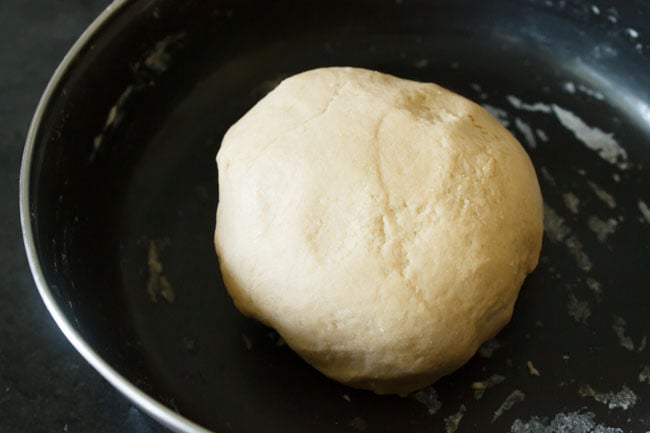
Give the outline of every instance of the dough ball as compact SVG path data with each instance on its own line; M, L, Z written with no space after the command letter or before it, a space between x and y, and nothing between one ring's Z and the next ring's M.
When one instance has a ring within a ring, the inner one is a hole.
M228 130L217 156L220 200L218 206L214 240L225 284L239 311L276 329L297 353L322 373L340 382L380 393L408 393L430 384L467 362L481 343L494 336L510 319L520 285L538 262L542 236L542 198L534 169L523 147L488 112L472 102L435 84L415 82L368 70L353 68L324 68L301 73L283 81Z

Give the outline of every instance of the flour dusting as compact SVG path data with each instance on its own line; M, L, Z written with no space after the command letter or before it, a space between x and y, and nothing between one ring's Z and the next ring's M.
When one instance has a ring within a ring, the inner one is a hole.
M466 411L465 405L461 404L459 408L458 412L449 416L444 420L445 424L446 433L455 433L459 426L460 422Z
M604 203L610 208L612 209L616 208L616 201L613 196L597 184L591 181L588 181L588 184L596 196Z
M133 85L129 85L125 89L119 96L114 104L110 109L102 131L93 138L93 146L87 162L91 163L94 161L104 142L105 137L111 130L120 125L121 122L124 116L124 111L123 109L131 94L133 93L134 89Z
M251 351L253 346L252 342L249 337L245 334L242 333L241 335L243 343L245 347L248 351Z
M533 148L537 148L537 141L534 134L533 130L528 123L527 123L518 117L515 120L515 126L522 134L525 140L529 147Z
M144 59L144 64L151 70L160 75L168 69L171 59L170 48L185 37L184 33L170 35L156 43L154 47Z
M574 94L578 91L583 93L595 99L599 100L603 100L605 99L604 95L600 92L589 88L583 85L579 84L577 86L572 82L568 81L563 83L562 87L564 91L570 94Z
M119 126L124 116L124 108L131 95L135 92L152 85L154 77L160 75L168 69L171 59L171 52L185 37L185 33L179 33L170 35L159 41L145 55L143 59L132 65L134 76L134 83L127 86L110 108L102 131L94 137L90 154L87 162L92 163L96 159L97 155L101 150L107 135L111 130Z
M646 223L650 224L650 209L647 204L644 201L640 200L638 202L638 207Z
M635 405L637 401L638 397L631 389L624 385L619 393L611 391L603 393L595 390L589 385L584 385L579 388L578 394L583 397L591 397L595 400L608 406L609 409L619 409L626 410Z
M486 390L497 385L501 383L505 380L504 376L498 374L494 374L485 380L472 383L472 387L474 394L475 400L480 400L483 396Z
M525 394L517 388L507 397L501 405L495 412L491 421L494 422L504 413L512 408L516 404L524 400L525 398Z
M534 103L530 104L524 102L515 96L513 95L507 95L506 99L515 109L532 112L552 113L552 108L550 105L539 102Z
M554 104L551 108L562 125L569 130L590 149L596 151L602 159L613 164L621 162L627 161L627 154L624 148L620 146L611 133L607 133L596 127L592 127L588 125L580 118L571 112Z
M539 138L542 142L548 142L549 140L548 136L547 135L544 130L540 129L536 129L535 132Z
M442 403L439 401L437 393L433 386L429 386L413 394L413 399L415 400L427 408L427 413L430 415L436 414L441 407L442 407Z
M579 268L586 272L592 269L592 263L590 259L584 251L582 244L576 236L572 235L571 229L565 224L564 219L559 216L556 211L546 204L544 204L544 224L545 232L552 242L563 243L574 257Z
M367 423L364 418L358 416L349 421L350 426L357 430L362 432L367 430Z
M534 365L532 361L527 361L527 366L530 374L534 376L541 376L540 372L539 371Z
M575 322L582 325L587 325L587 320L591 315L591 311L588 302L579 300L572 293L569 295L569 299L567 303L567 310L570 317L572 317Z
M552 420L547 423L546 419L534 416L527 423L517 418L511 426L510 433L624 433L622 429L613 427L609 427L596 423L594 413L588 412L581 413L577 412L561 413L556 414Z
M573 255L579 268L584 271L587 272L591 270L593 265L590 258L584 251L582 243L574 236L570 236L570 237L566 239L565 244L570 253Z
M586 147L597 152L601 158L613 164L619 164L619 167L624 168L624 162L627 161L627 152L620 145L614 137L612 133L608 133L603 131L597 127L590 126L579 117L570 111L555 104L548 104L540 102L531 103L527 103L513 95L507 95L505 99L516 109L531 112L537 112L549 114L553 113L564 127L573 133L575 137L586 145ZM507 114L504 110L495 108L485 104L484 107L498 118L502 123L507 122ZM604 96L600 93L583 86L577 86L579 90L597 99L604 99ZM564 89L570 93L575 93L577 87L572 83L567 81L564 85Z
M576 93L576 87L574 83L569 81L565 82L564 82L562 86L563 90L567 92L567 93L574 94Z
M547 181L550 185L556 186L556 182L555 179L544 165L540 168L540 172L541 174L543 179Z
M487 341L480 346L478 350L479 355L485 358L491 358L496 351L503 346L494 338Z
M645 365L642 370L639 374L638 376L639 382L644 383L650 384L650 365Z
M602 286L600 282L592 278L586 278L586 283L589 289L593 292L595 296L597 301L600 302L602 294Z
M572 192L568 192L568 193L563 194L563 200L565 205L569 211L574 214L578 214L579 212L580 199L574 194Z
M603 220L595 216L591 216L588 221L587 224L590 230L594 232L599 242L604 243L607 239L607 237L614 233L619 223L614 219L610 218L606 220Z
M578 90L587 95L595 99L600 100L604 100L605 96L600 92L589 88L583 85L578 85Z
M414 66L419 69L427 68L425 67L429 66L429 62L430 63L428 59L425 58L418 60L415 62L414 61Z
M626 321L621 317L614 315L613 320L612 328L619 341L620 346L630 351L634 351L634 343L631 337L626 335Z
M571 229L565 224L563 219L548 205L544 204L544 225L545 233L549 236L552 241L560 243L571 233Z
M487 99L488 97L488 95L486 94L478 83L471 83L470 86L479 96L482 99Z
M150 240L148 246L147 263L148 267L147 292L152 302L157 302L159 296L172 305L175 300L175 292L169 281L163 271L163 266L160 259L160 252L168 245L169 241L165 240L160 241L156 240Z
M489 112L505 127L509 126L510 122L508 118L508 113L504 110L500 108L487 104L481 105Z

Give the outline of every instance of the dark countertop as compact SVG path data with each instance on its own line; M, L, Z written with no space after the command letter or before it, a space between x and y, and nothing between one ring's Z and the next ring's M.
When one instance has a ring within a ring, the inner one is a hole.
M0 209L0 329L0 432L147 432L161 432L166 431L135 408L103 379L73 348L58 329L41 301L29 271L20 233L18 202L18 182L20 161L25 137L38 100L55 68L77 37L109 2L105 0L68 0L61 2L42 0L3 0L0 5L0 93L2 100L0 107L0 190L5 204Z

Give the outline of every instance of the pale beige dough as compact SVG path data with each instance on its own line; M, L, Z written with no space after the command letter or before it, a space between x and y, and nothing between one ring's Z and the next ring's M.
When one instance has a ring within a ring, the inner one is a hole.
M542 198L534 169L522 146L485 109L435 84L414 82L359 68L322 68L291 76L266 96L227 132L217 156L220 199L214 240L225 284L239 311L276 329L293 349L322 373L342 383L383 393L408 393L431 383L465 364L481 343L493 336L509 321L521 283L537 264L542 238Z

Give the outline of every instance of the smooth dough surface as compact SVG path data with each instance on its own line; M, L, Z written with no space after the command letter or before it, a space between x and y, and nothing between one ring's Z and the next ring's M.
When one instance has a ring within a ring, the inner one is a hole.
M542 240L542 200L535 172L528 155L514 137L480 106L435 84L415 82L359 68L321 68L287 78L227 131L218 154L219 200L214 241L226 287L240 312L275 328L293 349L323 374L343 383L381 393L408 393L429 384L463 365L484 341L494 336L510 319L521 283L537 264Z

